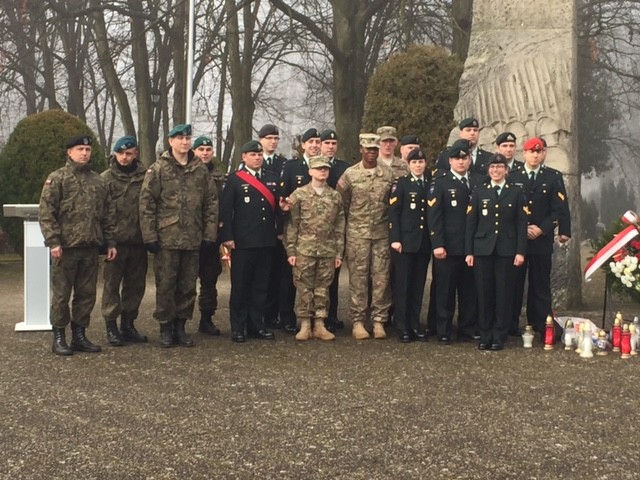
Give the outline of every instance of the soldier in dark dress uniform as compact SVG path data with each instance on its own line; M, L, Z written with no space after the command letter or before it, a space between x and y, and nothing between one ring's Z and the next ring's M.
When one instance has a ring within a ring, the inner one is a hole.
M480 174L487 175L488 161L491 156L491 153L478 147L477 143L479 138L479 123L477 119L470 117L459 122L459 136L461 140L465 140L469 142L469 147L471 162L470 170ZM440 154L436 162L437 169L447 170L449 167L449 147Z
M410 173L396 180L392 186L389 201L389 240L391 248L391 259L394 267L392 275L393 283L394 315L396 327L399 333L399 340L404 343L414 340L426 341L426 335L420 327L420 315L430 255L430 244L426 205L428 177L425 177L426 161L425 154L417 148L409 153L407 157Z
M229 175L222 193L221 210L222 224L220 238L223 244L231 250L231 274L230 319L233 342L242 343L247 336L260 339L274 339L273 333L267 331L264 321L264 312L268 288L269 274L272 267L272 257L279 231L277 195L277 177L274 173L262 168L263 163L262 146L258 141L250 141L242 146L242 158L244 168Z
M331 129L326 129L320 132L321 148L321 155L327 157L331 165L329 176L327 183L331 188L335 189L339 179L350 165L350 164L336 157L338 146L338 137L336 132ZM329 289L329 315L325 323L325 327L331 332L344 328L344 322L338 319L337 313L338 309L338 297L340 266L335 271L334 277Z
M434 295L437 337L440 342L447 344L451 342L453 318L456 306L456 293L458 298L458 312L457 339L461 341L477 339L477 297L473 270L465 263L465 243L466 215L471 193L476 186L483 183L484 177L478 173L468 171L471 162L468 150L461 145L450 150L450 170L433 180L429 188L428 201L428 218L434 259L433 264L433 277L437 278Z
M524 163L515 159L517 137L511 132L503 132L497 136L495 140L496 146L496 153L503 154L507 159L508 165L508 173L511 173L524 167Z
M474 268L478 298L479 313L478 320L480 339L478 346L479 350L502 350L509 327L512 305L511 298L514 293L515 270L512 266L522 266L526 252L527 216L525 209L524 196L520 188L506 182L507 167L505 156L496 153L489 162L489 181L474 190L468 209L465 240L466 264Z
M550 280L555 227L565 208L566 196L559 172L550 170L542 165L544 145L541 139L534 137L525 142L524 147L525 168L510 175L510 182L522 188L524 192L528 211L527 256L524 266L519 272L516 291L517 301L515 316L519 314L523 301L525 278L528 271L527 319L536 332L544 333L546 317L552 313L552 300Z

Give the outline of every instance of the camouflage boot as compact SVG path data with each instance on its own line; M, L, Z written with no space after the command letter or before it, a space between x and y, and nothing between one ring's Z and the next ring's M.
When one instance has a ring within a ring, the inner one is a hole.
M357 321L353 323L352 332L352 336L357 340L361 340L368 339L370 335L364 327L363 322L359 321Z
M314 321L313 334L314 338L317 338L321 340L329 341L335 339L335 335L326 329L324 319L315 319Z
M376 321L375 323L374 321L374 331L373 331L375 340L376 339L386 339L386 334L384 326L385 325L381 322Z
M312 338L311 323L310 319L301 319L300 324L300 330L295 336L296 340L303 341L308 340Z

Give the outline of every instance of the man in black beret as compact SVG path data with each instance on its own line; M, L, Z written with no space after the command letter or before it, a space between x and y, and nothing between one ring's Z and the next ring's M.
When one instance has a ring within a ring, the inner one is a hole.
M517 138L513 132L503 132L497 136L495 140L496 146L496 153L502 154L507 158L508 166L508 172L511 173L523 168L525 163L515 159L516 148L516 142Z
M279 175L282 170L282 168L287 161L285 157L277 153L276 152L280 138L280 133L278 127L272 124L265 124L259 129L258 133L259 141L263 148L263 153L264 159L263 168L270 170Z
M94 344L86 337L85 330L89 325L91 312L95 306L99 248L107 245L106 261L116 260L117 253L114 235L115 214L108 188L103 179L91 169L92 136L83 135L70 138L65 144L67 159L66 165L48 175L42 190L39 207L39 222L46 246L50 248L51 261L51 304L50 319L53 329L52 351L57 355L72 355L74 351L101 352L100 346ZM71 322L72 339L71 346L66 343L65 328ZM68 306L73 293L72 309Z
M473 117L462 119L458 124L459 130L459 135L460 139L469 141L471 164L470 170L485 175L487 174L488 159L491 157L491 153L478 147L479 133L479 123L477 119ZM438 169L449 170L449 159L448 148L439 155L435 165Z
M243 144L242 153L243 169L230 174L222 192L220 241L232 252L231 271L230 317L233 342L244 343L247 336L265 340L274 339L273 333L268 331L264 322L266 301L273 253L281 228L280 213L277 194L278 183L276 175L263 167L263 148L260 142L253 140Z

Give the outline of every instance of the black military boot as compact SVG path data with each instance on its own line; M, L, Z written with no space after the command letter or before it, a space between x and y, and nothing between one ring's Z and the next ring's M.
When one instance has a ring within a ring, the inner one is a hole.
M90 353L96 353L101 351L101 347L92 343L92 342L88 340L85 334L85 327L80 326L72 323L72 336L71 349L75 351L80 351Z
M113 346L123 346L124 344L123 340L120 335L117 325L116 320L105 320L106 326L106 335L109 343Z
M202 312L198 330L201 333L213 336L220 336L220 330L214 324L212 320L212 315L203 313Z
M194 342L191 339L186 333L185 328L186 323L187 319L174 319L175 330L175 334L177 341L180 346L190 347L194 346Z
M170 348L175 346L178 344L174 340L174 321L169 322L160 324L160 346L164 348Z
M120 330L120 335L123 340L127 342L138 343L147 343L148 341L147 336L140 334L136 329L134 325L134 319L129 319L123 315L122 318Z
M52 352L57 355L66 356L73 355L73 351L69 347L66 342L65 333L65 327L57 327L53 326L53 339Z

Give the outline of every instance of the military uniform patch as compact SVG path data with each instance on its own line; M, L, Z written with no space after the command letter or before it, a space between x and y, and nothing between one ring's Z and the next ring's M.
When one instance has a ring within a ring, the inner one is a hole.
M397 197L391 197L389 201L389 204L392 205L397 202Z

